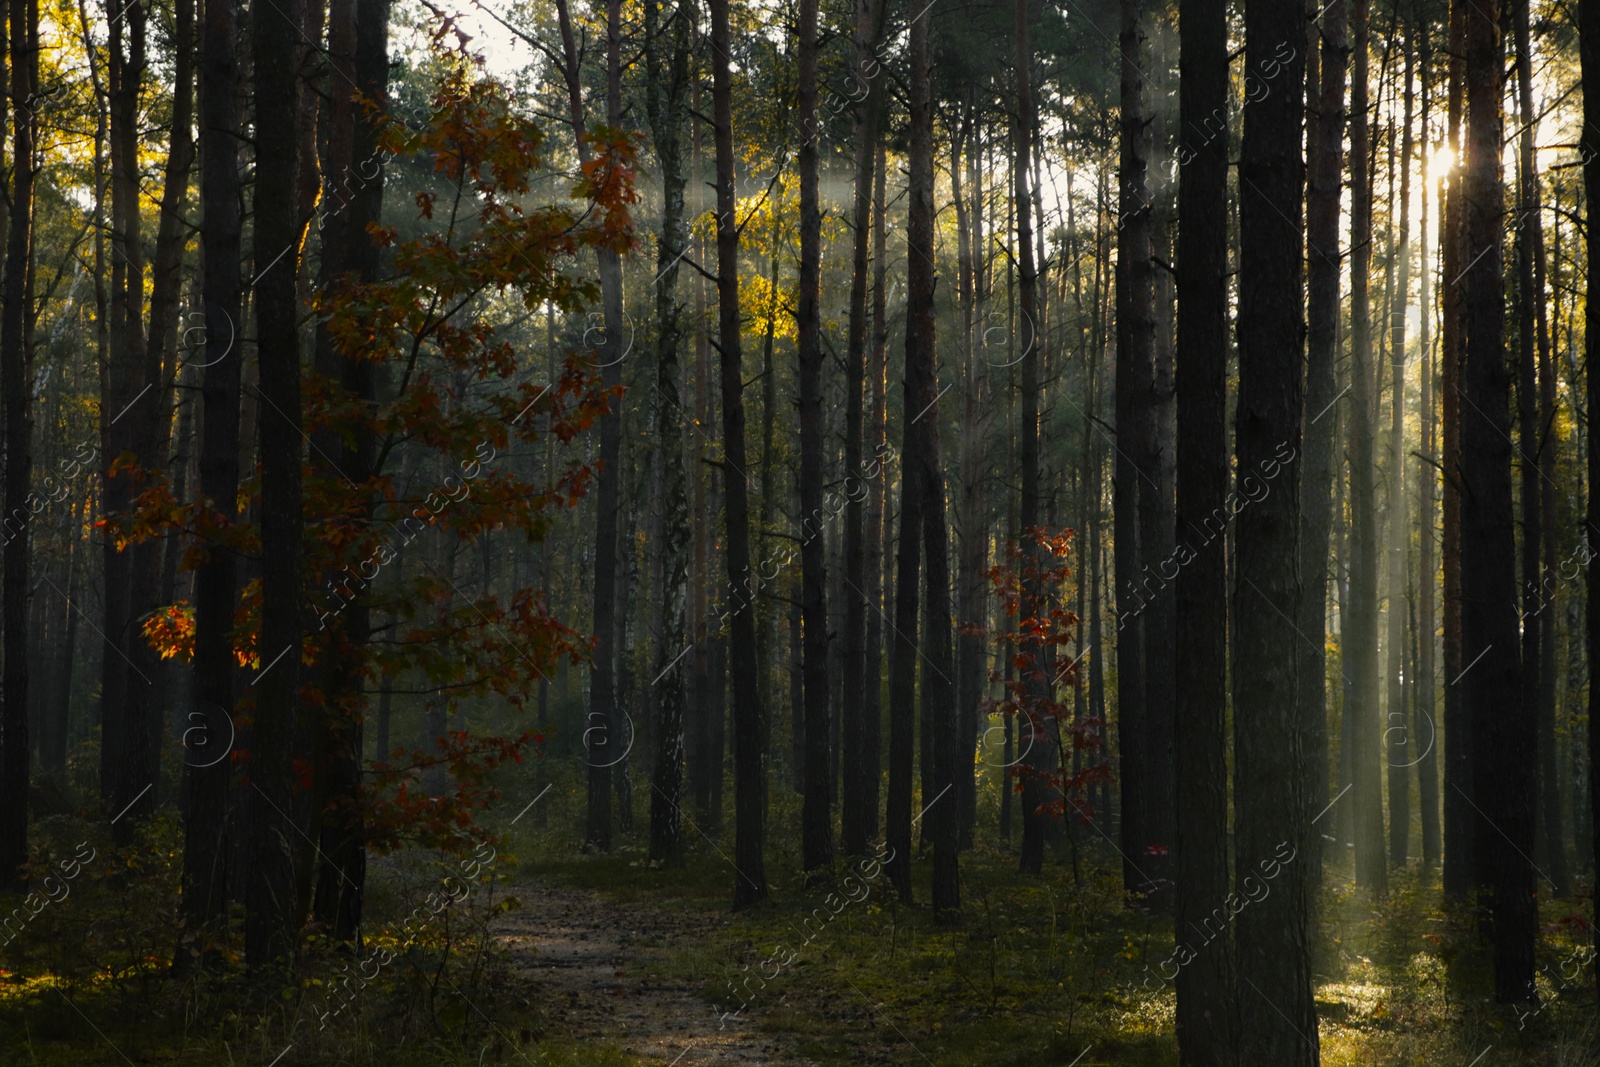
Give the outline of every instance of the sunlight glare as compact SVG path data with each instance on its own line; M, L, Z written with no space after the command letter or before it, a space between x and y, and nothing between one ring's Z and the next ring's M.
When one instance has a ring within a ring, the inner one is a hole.
M1429 179L1433 181L1438 181L1447 177L1456 166L1456 154L1449 146L1443 146L1435 152L1429 161L1427 170Z

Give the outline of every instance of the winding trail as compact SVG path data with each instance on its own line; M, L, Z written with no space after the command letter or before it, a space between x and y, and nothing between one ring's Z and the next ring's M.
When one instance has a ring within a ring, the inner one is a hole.
M497 918L491 930L508 951L519 978L535 987L537 1002L552 1027L568 1032L575 1041L609 1042L645 1060L683 1067L766 1064L788 1067L815 1067L814 1063L781 1047L778 1038L743 1020L719 1029L719 1016L700 994L696 982L652 976L635 941L664 946L698 944L714 938L728 920L690 909L611 902L594 891L535 883L519 884L515 891L522 906Z

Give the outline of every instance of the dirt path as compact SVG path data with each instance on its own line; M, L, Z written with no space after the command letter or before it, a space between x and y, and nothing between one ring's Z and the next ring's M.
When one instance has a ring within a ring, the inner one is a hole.
M522 906L502 916L492 930L508 949L520 977L536 986L537 1003L555 1027L568 1031L575 1040L614 1043L630 1054L677 1067L711 1067L723 1065L777 1064L786 1067L814 1067L813 1063L781 1049L773 1036L731 1020L725 1029L694 983L652 978L640 964L640 950L629 947L636 939L668 945L703 941L727 921L685 908L668 910L642 905L619 905L587 890L531 884L517 887Z

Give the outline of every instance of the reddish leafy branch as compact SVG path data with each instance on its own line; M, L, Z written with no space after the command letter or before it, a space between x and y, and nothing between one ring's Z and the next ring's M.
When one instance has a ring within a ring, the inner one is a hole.
M622 393L602 386L589 358L570 352L554 381L536 382L517 348L517 312L580 313L598 297L598 286L577 269L587 252L632 250L636 138L608 128L590 132L591 157L565 203L532 203L533 180L544 168L544 136L504 87L461 63L448 63L427 123L417 130L386 119L378 138L387 159L425 170L454 189L450 223L431 222L437 194L425 189L415 197L423 231L405 238L395 225L368 228L384 251L385 275L372 283L344 277L313 294L312 304L342 360L371 363L385 387L378 402L364 401L339 381L307 368L303 383L303 430L308 436L374 443L370 476L353 479L313 448L303 464L306 631L302 663L352 663L364 685L334 701L308 682L299 699L335 729L358 725L365 713L364 690L404 672L451 710L468 700L518 710L558 661L586 661L591 642L553 616L541 591L518 589L505 596L462 588L434 562L452 556L436 538L470 542L492 531L512 531L534 542L543 537L553 512L572 507L587 493L595 471L577 460L532 474L524 456L541 453L547 435L566 445L595 425ZM381 850L409 841L450 848L496 794L486 776L508 760L519 762L534 735L486 736L455 730L438 739L438 752L389 753L359 795L370 845ZM231 521L209 500L179 500L161 472L130 470L142 488L131 511L105 519L105 531L123 543L173 536L190 541L185 566L197 565L203 543L252 557L262 553L259 525ZM176 603L141 621L144 638L165 657L191 655L195 628L188 605ZM260 583L240 589L234 641L241 666L259 666ZM337 619L358 597L387 623L369 640L354 640ZM419 789L421 772L442 767L454 785L444 797ZM313 763L300 763L297 787L320 792ZM241 504L259 496L259 470L240 485ZM247 697L235 714L245 727L252 711Z
M1071 528L1053 532L1033 526L1023 532L1027 548L1010 543L1005 551L1009 563L992 567L987 574L1007 615L1015 623L989 635L1009 658L1016 676L1007 680L998 672L991 672L990 682L1003 684L1004 697L984 700L983 710L1017 720L1020 752L1008 770L1021 793L1024 780L1031 778L1046 787L1038 811L1059 819L1070 802L1080 821L1089 822L1095 813L1088 799L1088 786L1112 780L1109 765L1080 759L1083 768L1074 773L1070 752L1088 752L1104 746L1104 720L1096 717L1073 718L1071 707L1055 698L1056 689L1075 685L1082 656L1061 662L1077 644L1078 616L1066 608L1065 586L1072 572L1066 563L1073 534ZM1040 743L1054 747L1053 760L1034 750ZM983 629L969 626L967 632L983 635Z

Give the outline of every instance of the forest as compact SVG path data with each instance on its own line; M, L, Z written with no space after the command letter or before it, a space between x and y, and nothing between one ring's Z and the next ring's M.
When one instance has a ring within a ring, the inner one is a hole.
M84 1064L622 1067L902 1065L1600 1067L1596 905L1600 769L1600 450L1587 421L1600 399L1600 233L1600 0L0 0L0 1067Z

